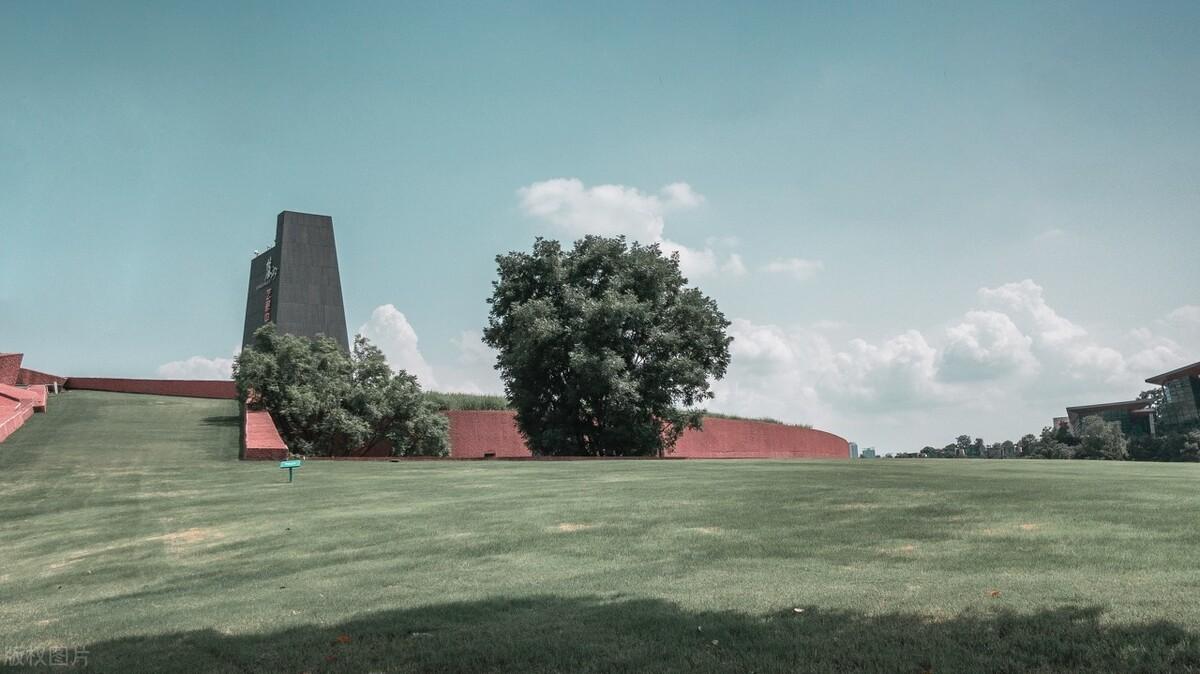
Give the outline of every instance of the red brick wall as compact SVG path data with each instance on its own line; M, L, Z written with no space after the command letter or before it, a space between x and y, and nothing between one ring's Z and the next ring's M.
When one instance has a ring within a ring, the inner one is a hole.
M499 458L530 457L531 453L527 447L515 424L514 413L510 411L463 411L445 411L450 423L451 456L455 458L482 458L485 453L494 453Z
M89 390L204 398L237 399L238 395L235 383L229 380L172 380L68 377L66 387L70 389Z
M35 408L45 409L47 392L44 387L40 387L23 388L2 384L0 384L0 398L4 398L13 401L29 403Z
M65 386L67 378L38 371L25 368L20 368L17 379L17 384L24 385L33 385L40 384L49 386L56 383L61 387Z
M802 427L745 420L736 420L706 417L702 431L686 431L668 456L672 458L702 458L849 459L849 446L846 440L831 433ZM528 458L532 456L517 428L512 411L464 411L444 411L450 422L451 459L483 458L486 453L499 458ZM243 458L280 459L286 457L287 449L267 412L246 412ZM392 448L385 442L362 453L363 457L387 457Z
M34 414L33 405L27 401L16 401L0 396L0 442L2 442Z
M288 453L288 448L279 434L269 412L262 410L245 410L243 414L242 451L242 458L248 460L282 460L286 458Z
M682 435L670 456L686 458L795 458L818 459L849 459L849 445L845 439L827 432L795 426L754 421L705 417L701 431L688 430Z
M18 383L18 378L23 355L19 353L4 353L0 355L0 384L14 385Z
M724 419L707 417L702 431L686 431L668 456L680 458L774 458L849 459L849 446L846 440L830 433L801 427L753 421ZM455 458L482 458L485 453L493 453L497 458L528 457L532 455L517 429L512 411L452 411L444 413L450 418L451 456Z

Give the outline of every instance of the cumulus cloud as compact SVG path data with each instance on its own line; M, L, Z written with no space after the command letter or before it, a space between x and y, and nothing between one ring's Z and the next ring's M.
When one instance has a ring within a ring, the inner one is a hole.
M734 253L730 255L725 263L721 266L721 271L727 275L732 276L743 276L748 272L742 258L739 254Z
M201 356L193 356L184 360L173 361L160 365L157 369L157 375L162 378L173 379L207 379L226 380L232 378L232 367L234 362L232 358L209 358Z
M927 342L923 334L916 330L909 330L879 344L874 344L862 339L851 340L848 350L837 353L835 362L838 367L826 386L837 398L858 409L881 411L893 411L941 403L948 391L937 381L937 350Z
M1006 310L1018 325L1025 324L1034 341L1034 346L1053 360L1063 364L1060 375L1076 380L1099 380L1124 383L1128 380L1127 363L1121 352L1111 347L1100 344L1082 327L1061 315L1045 301L1043 288L1029 279L1018 282L1005 284L996 288L981 288L978 294L984 303Z
M404 314L391 304L375 307L368 321L358 328L358 332L380 348L393 368L398 370L402 369L415 376L424 388L437 387L437 382L433 370L418 348L418 336Z
M1087 336L1086 330L1058 314L1045 300L1042 287L1029 278L1019 282L1010 283L994 288L982 288L977 292L985 304L990 303L1029 317L1036 328L1039 339L1044 343L1054 345L1068 343Z
M1167 316L1167 322L1174 325L1189 328L1200 328L1200 306L1194 305L1184 305L1170 312Z
M1038 369L1040 364L1032 352L1032 338L1022 333L1009 316L1001 312L974 310L966 312L961 321L946 330L946 342L940 353L940 377L947 381L972 381L987 380L1014 374L1034 374Z
M1033 431L1067 405L1131 397L1144 387L1144 378L1196 360L1179 341L1142 327L1109 344L1051 306L1041 285L1029 280L978 289L979 307L970 308L937 331L907 330L880 340L857 338L835 344L828 328L848 326L825 322L790 328L738 318L730 325L732 363L725 379L714 383L714 410L817 423L853 438L888 428L887 433L910 437L923 427L931 436L925 442L944 442L966 428L1012 435ZM1192 312L1181 307L1159 325L1187 323ZM963 426L949 428L947 418L957 419Z
M791 276L800 281L808 280L824 268L822 260L811 260L799 258L787 258L785 259L777 259L767 264L764 269L768 272L786 274Z
M482 333L475 330L463 330L458 337L451 338L451 342L459 351L458 362L469 365L480 364L490 364L494 362L496 352L482 341Z
M549 222L570 236L579 237L590 234L609 236L623 235L644 244L658 244L666 254L678 252L682 271L688 276L706 276L721 271L736 275L746 270L740 259L721 261L710 243L700 250L665 238L665 216L670 213L694 209L702 205L706 199L685 182L677 182L665 186L656 193L645 193L636 188L614 184L606 184L587 187L577 178L556 178L531 184L517 190L520 206L527 215Z
M787 420L811 422L829 418L835 408L842 411L894 412L943 403L951 389L937 379L937 351L918 330L910 330L878 343L856 338L838 350L820 330L800 327L788 329L772 324L759 324L740 318L732 320L729 332L734 339L731 348L732 361L726 380L714 384L715 404L726 411L757 415L768 414Z

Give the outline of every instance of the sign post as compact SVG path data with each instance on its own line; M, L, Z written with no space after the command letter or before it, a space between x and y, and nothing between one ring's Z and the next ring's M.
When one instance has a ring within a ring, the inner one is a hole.
M294 477L294 470L303 466L303 462L300 460L285 460L285 461L280 462L279 468L288 470L288 482L292 484Z

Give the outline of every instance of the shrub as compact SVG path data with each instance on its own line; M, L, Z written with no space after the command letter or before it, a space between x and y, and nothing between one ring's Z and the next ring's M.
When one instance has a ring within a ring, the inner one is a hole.
M260 406L271 412L285 441L294 453L320 455L357 455L384 441L390 442L394 455L442 456L449 453L448 422L425 397L415 377L402 370L393 373L380 350L360 335L355 340L353 353L347 355L333 340L323 337L316 339L278 333L273 323L256 330L252 343L235 359L234 376L242 401L249 406Z

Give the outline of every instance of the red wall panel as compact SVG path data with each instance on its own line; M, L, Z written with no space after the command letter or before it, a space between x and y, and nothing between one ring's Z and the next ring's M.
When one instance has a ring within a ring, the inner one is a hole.
M266 410L245 410L243 414L243 430L242 437L243 449L242 458L248 460L282 460L286 458L288 453L288 448L278 432L271 415Z
M689 430L684 433L669 456L675 458L774 458L849 459L849 445L845 439L827 432L795 426L754 421L706 417L702 431ZM514 414L510 411L451 411L445 413L450 419L451 453L452 458L481 458L489 452L498 458L530 457L531 453L515 425Z
M10 435L24 424L34 413L33 405L28 401L16 401L0 396L0 442L2 442Z
M756 421L705 417L701 431L686 430L669 456L687 458L796 458L819 459L849 459L849 445L845 439L827 432L796 426Z
M827 432L790 425L707 417L702 431L687 430L668 457L702 459L849 459L849 446L845 439ZM451 459L476 459L491 456L498 458L529 458L533 456L516 427L513 411L468 411L444 411L450 422ZM267 412L246 412L244 431L244 459L283 459L288 450ZM361 453L362 457L387 457L391 447L384 442Z
M18 378L23 355L19 353L0 353L0 384L14 385L18 383Z
M67 378L38 371L25 368L20 368L17 379L17 384L24 385L35 385L40 384L49 386L57 383L60 387L64 387L67 380Z
M496 411L462 411L445 411L450 423L451 457L456 458L481 458L490 453L499 458L528 457L532 456L516 426L513 412L504 410Z
M66 388L73 389L188 397L228 399L238 399L236 384L230 380L173 380L69 377L66 383Z

